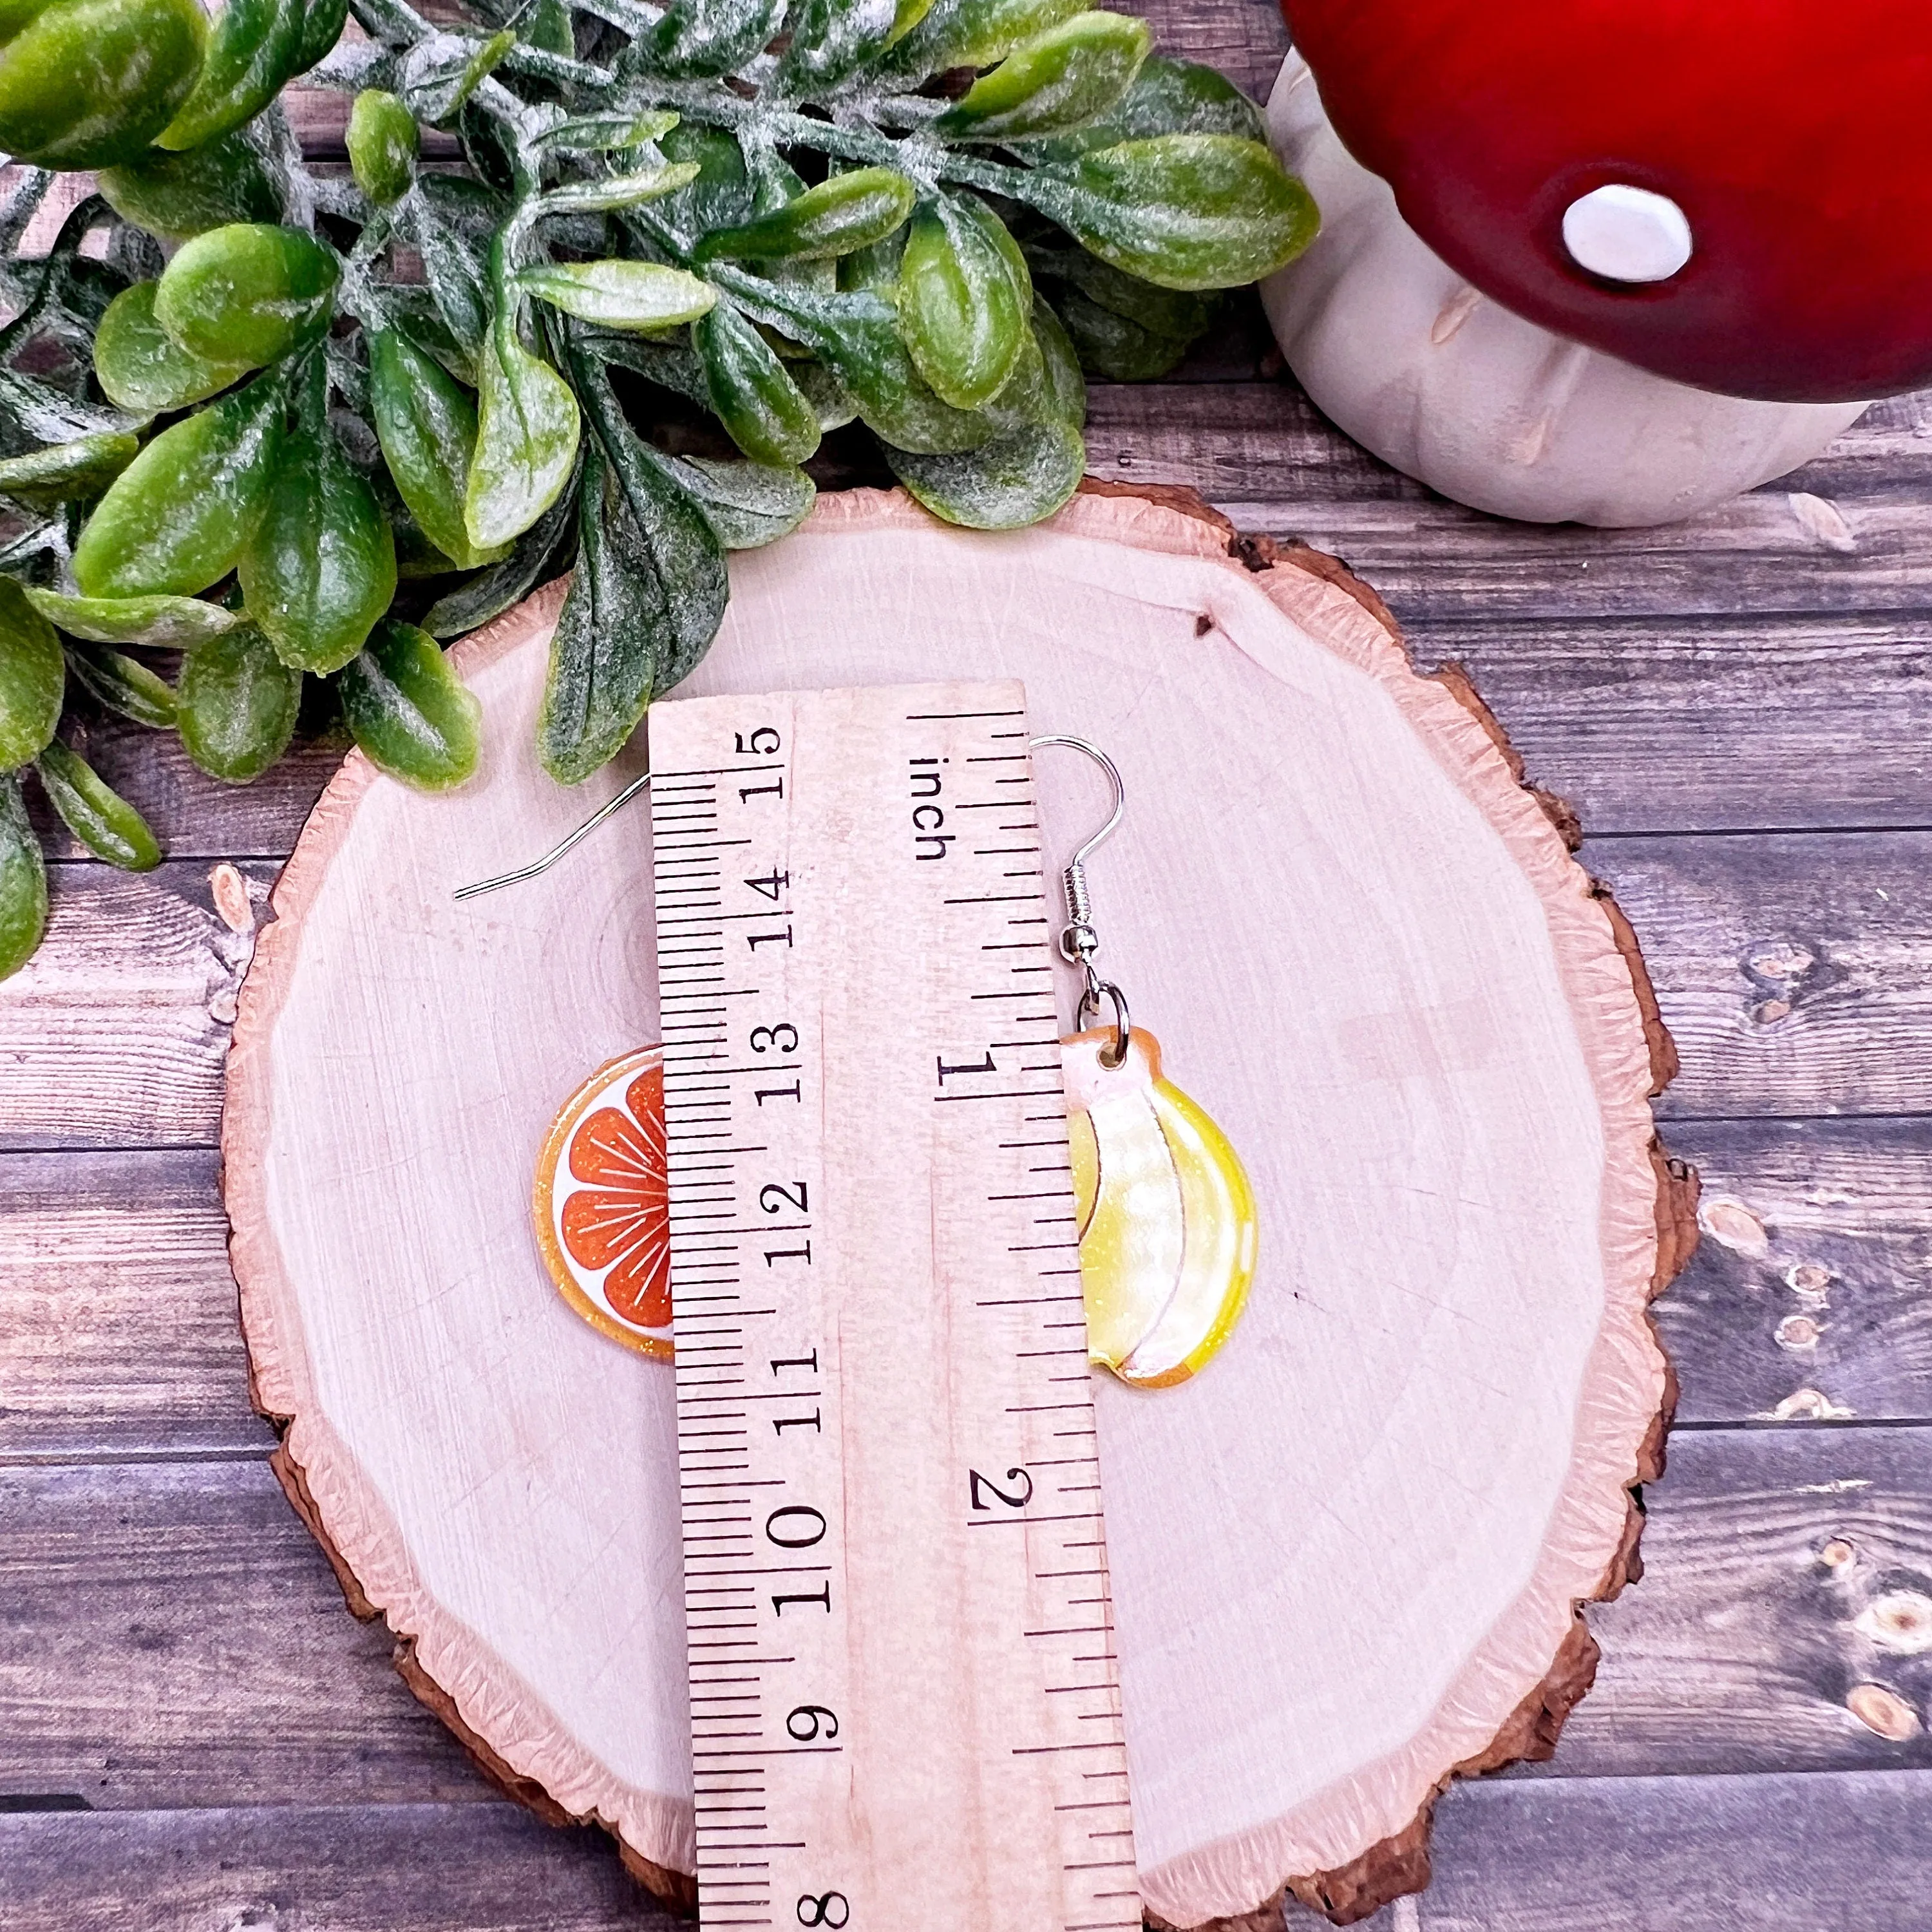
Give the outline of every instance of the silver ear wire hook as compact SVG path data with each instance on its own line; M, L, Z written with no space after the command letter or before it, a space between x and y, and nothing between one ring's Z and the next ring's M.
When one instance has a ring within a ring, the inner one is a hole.
M453 896L457 901L465 901L539 875L567 854L576 845L649 786L652 775L647 772L630 783L543 856L515 870L460 887Z
M1077 750L1099 765L1108 778L1113 790L1112 809L1104 824L1079 847L1061 875L1068 921L1058 938L1062 957L1082 969L1085 982L1076 1009L1076 1030L1100 1018L1103 997L1111 1004L1115 1037L1112 1046L1101 1052L1102 1064L1111 1069L1120 1065L1132 1037L1127 1000L1117 985L1101 976L1093 962L1101 944L1092 919L1091 901L1085 874L1085 862L1113 835L1124 815L1125 785L1116 764L1106 752L1088 740L1070 734L1048 734L1032 739L1030 750L1054 745Z

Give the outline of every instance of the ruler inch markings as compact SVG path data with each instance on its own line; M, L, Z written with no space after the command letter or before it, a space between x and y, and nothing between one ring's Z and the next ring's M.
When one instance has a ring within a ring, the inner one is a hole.
M1076 1246L1039 1235L1073 1221L1055 1016L1012 979L1052 976L1042 872L1006 864L1042 848L979 838L1039 832L1034 811L1024 688L1003 682L673 700L650 712L658 948L664 1022L679 1447L702 1927L836 1924L936 1932L1078 1932L1138 1924L1128 1799L1088 1797L1091 1780L1127 1775L1114 1654L1068 1655L1112 1628L1099 1482L1056 1483L1051 1469L1098 1462L1060 1447L1093 1404L1060 1399L1084 1323L1078 1286L1054 1288L1041 1258ZM1120 1826L1095 1844L1094 1810Z

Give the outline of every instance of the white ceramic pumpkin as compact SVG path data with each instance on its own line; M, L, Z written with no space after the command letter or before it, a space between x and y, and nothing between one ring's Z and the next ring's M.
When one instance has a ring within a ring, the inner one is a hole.
M1443 262L1402 220L1389 185L1353 160L1332 129L1306 63L1291 52L1268 104L1269 137L1286 166L1304 180L1322 211L1322 233L1303 256L1262 284L1262 299L1288 363L1312 400L1339 427L1383 460L1456 501L1515 519L1630 527L1678 520L1786 472L1814 458L1864 412L1865 403L1786 404L1731 397L1682 386L1548 332L1489 299Z

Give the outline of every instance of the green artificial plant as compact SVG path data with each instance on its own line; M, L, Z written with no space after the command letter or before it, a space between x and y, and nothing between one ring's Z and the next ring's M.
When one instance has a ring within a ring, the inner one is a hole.
M274 764L304 719L346 731L385 771L430 789L460 782L476 763L477 715L440 649L572 566L538 730L538 755L566 783L595 772L709 648L725 610L727 552L782 537L807 514L820 437L856 420L911 494L940 518L987 529L1034 523L1065 502L1083 471L1084 368L1116 380L1163 374L1211 320L1216 292L1272 272L1312 238L1316 210L1267 149L1254 105L1211 69L1154 56L1144 22L1066 0L592 0L474 1L472 24L430 23L403 0L349 0L368 38L342 43L344 0L231 0L209 26L190 0L27 0L0 22L0 143L24 164L0 208L11 321L0 336L0 974L29 956L44 924L46 881L20 784L28 768L72 833L108 862L139 871L159 860L153 833L60 735L70 692L181 740L205 771L243 782ZM307 166L277 97L299 76L350 94L350 178ZM44 258L19 260L18 244L58 168L102 170ZM651 434L651 398L722 431L712 454Z

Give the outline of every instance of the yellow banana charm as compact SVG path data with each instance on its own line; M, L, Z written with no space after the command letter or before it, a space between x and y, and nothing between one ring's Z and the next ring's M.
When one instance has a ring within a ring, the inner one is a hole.
M1132 1022L1125 996L1094 964L1100 947L1085 875L1086 862L1117 830L1124 813L1125 786L1114 760L1090 740L1053 733L1031 739L1029 749L1058 746L1078 751L1103 772L1112 789L1112 810L1104 824L1078 848L1061 875L1068 920L1058 938L1060 953L1084 975L1075 1018L1078 1028L1111 1006L1113 1024L1078 1032L1061 1043L1090 1359L1132 1386L1168 1387L1192 1377L1223 1345L1242 1310L1255 1270L1258 1238L1257 1207L1245 1167L1219 1126L1194 1101L1162 1077L1159 1042Z
M1252 1188L1241 1161L1219 1127L1190 1098L1162 1078L1159 1044L1144 1027L1132 1027L1116 1066L1107 1064L1118 1042L1114 1027L1088 1030L1061 1042L1090 1359L1132 1385L1159 1388L1187 1379L1220 1348L1241 1312L1256 1268L1258 1226Z

